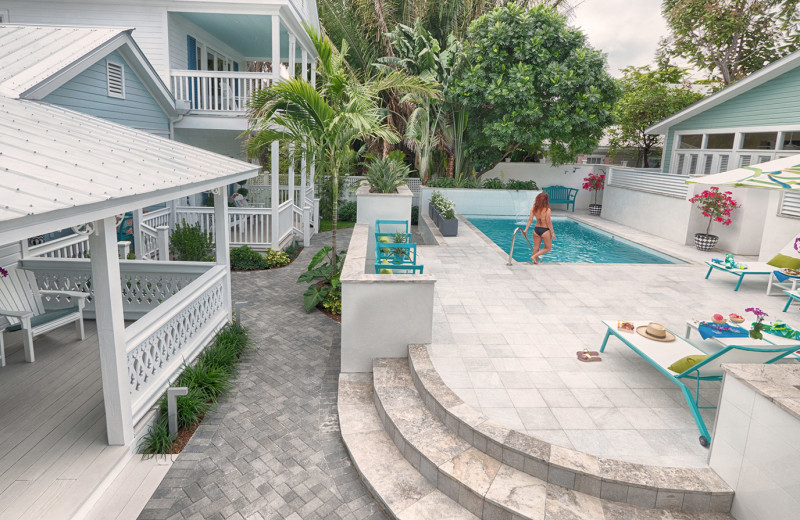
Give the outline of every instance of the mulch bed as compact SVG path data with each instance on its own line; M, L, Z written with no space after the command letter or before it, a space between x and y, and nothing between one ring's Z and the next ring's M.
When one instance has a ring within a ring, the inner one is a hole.
M171 454L178 454L182 452L182 451L201 423L202 421L202 417L199 422L189 428L182 428L178 431L176 440L174 442L172 447Z
M325 315L332 320L338 323L341 323L341 315L334 314L325 309L322 305L323 304L319 304L316 308Z

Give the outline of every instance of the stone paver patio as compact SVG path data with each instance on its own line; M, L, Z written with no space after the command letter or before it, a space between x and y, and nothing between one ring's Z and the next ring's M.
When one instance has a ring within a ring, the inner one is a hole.
M319 312L305 313L301 304L305 285L294 283L324 240L330 241L330 232L315 236L311 246L289 267L270 271L233 274L233 300L250 302L243 312L243 321L249 328L255 348L243 357L234 388L206 418L175 462L141 514L140 519L234 518L239 519L385 519L353 469L341 439L336 408L339 367L339 326ZM349 240L350 230L338 234L343 245Z
M765 296L766 279L745 281L738 292L734 292L735 277L717 273L704 280L707 268L698 262L719 254L706 254L596 218L594 222L619 234L694 262L682 265L528 264L506 265L507 256L465 222L460 224L458 237L444 239L441 247L424 247L421 253L426 270L437 277L433 340L430 353L442 378L462 399L500 423L552 443L596 455L646 464L694 467L706 466L708 451L698 444L699 434L680 390L615 338L610 339L601 363L582 363L575 358L579 349L599 350L605 331L601 320L656 320L682 336L687 318L709 319L713 313L744 312L744 308L755 305L767 311L772 319L793 318L781 311L786 298ZM701 404L717 404L720 383L703 384ZM714 424L714 410L702 412L710 430Z

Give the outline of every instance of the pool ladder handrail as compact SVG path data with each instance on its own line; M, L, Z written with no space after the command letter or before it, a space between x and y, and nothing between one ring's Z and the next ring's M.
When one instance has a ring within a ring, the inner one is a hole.
M513 255L515 244L516 236L519 231L523 231L522 235L525 239L529 246L533 254L534 250L532 245L526 234L524 229L520 226L517 226L514 231L512 235L512 240L508 260L507 265L510 266L512 265Z

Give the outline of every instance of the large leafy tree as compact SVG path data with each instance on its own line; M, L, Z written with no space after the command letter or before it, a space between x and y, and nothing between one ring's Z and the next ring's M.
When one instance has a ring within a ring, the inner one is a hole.
M668 65L652 71L649 66L641 67L628 67L622 70L623 76L619 83L622 94L614 109L614 127L609 131L612 149L633 148L637 149L637 166L642 158L644 168L649 168L649 157L651 150L661 144L661 136L646 133L645 129L701 99L703 95L693 90L688 82L686 70Z
M553 162L562 163L574 159L578 154L591 152L612 120L611 112L618 95L615 81L606 73L604 55L587 45L585 36L581 31L567 26L565 18L552 9L541 6L529 9L513 4L495 9L472 23L465 41L465 60L468 65L462 69L455 83L454 93L469 110L469 124L467 128L468 153L480 159L480 165L489 169L520 147L536 148L546 143Z
M333 195L331 264L336 265L337 246L336 237L338 214L338 179L353 163L362 150L355 144L371 139L383 139L389 142L397 142L400 138L386 120L388 112L380 105L380 93L393 89L423 95L433 95L436 89L428 82L395 70L367 78L353 71L346 63L347 45L343 44L342 53L338 52L329 39L309 28L309 32L318 54L318 75L316 87L300 77L279 82L254 94L250 112L250 139L246 142L249 157L264 157L274 141L280 141L293 146L296 153L310 158L316 162L316 175L330 184Z
M694 66L709 73L710 79L721 86L725 86L798 49L800 45L800 11L798 7L800 0L662 0L662 12L672 33L662 44L662 52L672 56L685 58Z

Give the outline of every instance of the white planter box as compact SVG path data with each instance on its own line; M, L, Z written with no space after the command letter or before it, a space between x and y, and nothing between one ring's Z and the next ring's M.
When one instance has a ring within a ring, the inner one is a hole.
M367 251L368 259L374 260L374 253L375 241L374 237L376 220L401 220L408 221L410 226L412 199L413 195L407 185L400 186L397 193L390 194L370 193L369 186L362 186L356 191L357 201L357 224L366 224L369 228Z

